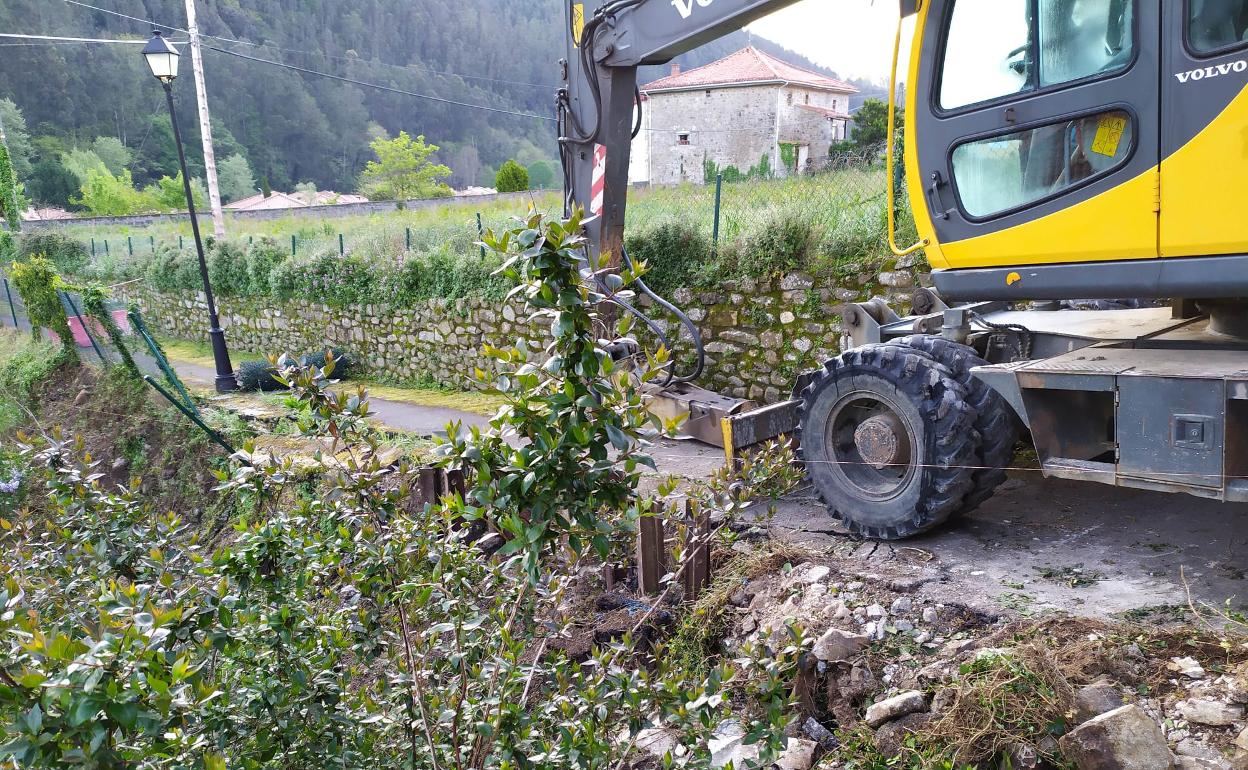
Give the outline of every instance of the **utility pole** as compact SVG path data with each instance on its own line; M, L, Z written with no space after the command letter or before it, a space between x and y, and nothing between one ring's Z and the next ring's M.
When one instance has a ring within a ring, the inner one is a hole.
M193 73L196 90L206 178L214 228L214 233L217 239L223 239L225 235L224 219L220 196L207 97L203 69L202 55L196 15L195 0L185 0Z

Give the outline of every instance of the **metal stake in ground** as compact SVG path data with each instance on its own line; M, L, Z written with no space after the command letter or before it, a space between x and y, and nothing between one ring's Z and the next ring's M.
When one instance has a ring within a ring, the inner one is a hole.
M192 189L172 94L172 83L177 75L179 53L155 30L154 35L142 52L153 74L161 83L165 91L182 173L187 204L210 321L209 334L213 349L216 372L215 385L218 393L232 392L238 389L238 382L232 368L223 331L220 327L219 319L211 286L194 202Z
M11 292L8 280L5 278L3 280L6 296L11 313L13 322L15 329L19 327L15 304Z

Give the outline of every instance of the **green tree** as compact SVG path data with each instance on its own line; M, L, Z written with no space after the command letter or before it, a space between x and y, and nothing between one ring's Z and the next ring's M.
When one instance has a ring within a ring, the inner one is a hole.
M254 173L246 157L240 154L236 154L228 157L218 165L219 184L222 197L228 202L234 201L248 197L254 193L256 185Z
M0 99L0 131L4 136L14 169L19 179L25 179L31 172L34 149L27 128L26 120L17 105L11 99Z
M90 148L112 174L118 175L132 164L133 156L129 149L116 137L108 136L96 137Z
M124 216L139 212L147 208L145 195L135 189L130 171L125 169L119 176L112 175L102 165L98 168L88 170L80 189L81 195L70 200L73 205L83 207L94 216Z
M852 134L852 140L860 150L877 148L886 141L888 133L888 104L883 100L871 98L866 100L854 115L854 124ZM903 117L900 111L896 114L895 129L901 129L903 122Z
M17 179L5 141L0 135L0 217L6 221L11 230L20 230L20 213L22 206Z
M555 168L549 161L541 160L530 165L527 169L531 186L536 189L552 189L555 184Z
M155 183L145 188L141 194L142 199L140 209L159 211L185 211L187 206L184 184L182 174L175 177L163 177ZM192 195L196 209L202 211L206 206L207 195L199 179L192 179Z
M529 176L528 171L514 160L508 159L500 168L495 177L495 186L499 193L524 191L529 189Z
M377 159L368 163L361 177L360 191L374 199L406 200L420 198L447 197L452 194L451 189L440 181L452 173L447 166L433 163L429 158L440 148L436 145L427 144L423 135L413 138L402 130L394 140L379 137L370 144Z
M78 178L80 185L86 183L91 173L97 171L101 171L116 177L121 175L121 171L113 173L100 157L91 149L75 148L61 155L61 163Z
M28 194L36 203L47 206L68 207L73 196L79 192L81 183L76 175L66 168L54 157L48 157L33 166L27 182Z

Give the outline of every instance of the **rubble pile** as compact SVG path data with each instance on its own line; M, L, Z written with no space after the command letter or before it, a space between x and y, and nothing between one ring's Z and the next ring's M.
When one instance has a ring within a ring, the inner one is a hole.
M904 757L916 744L952 746L959 768L1077 768L1081 770L1248 770L1248 645L1192 629L1165 631L1060 617L1026 621L982 616L961 606L937 602L926 592L907 592L860 575L841 575L828 565L804 563L786 571L745 582L731 594L732 633L723 643L728 654L757 637L780 646L797 625L810 640L810 661L799 687L802 715L791 728L788 750L775 766L787 770L863 767L842 739L846 734L868 734L879 757ZM758 751L744 742L739 726L723 724L711 749L715 765L743 767ZM898 762L897 767L912 768L923 764Z

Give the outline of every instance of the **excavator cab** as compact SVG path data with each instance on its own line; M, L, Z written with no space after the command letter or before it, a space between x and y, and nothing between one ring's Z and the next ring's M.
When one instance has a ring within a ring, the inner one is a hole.
M908 78L907 162L913 205L939 291L952 299L1030 299L1218 297L1248 297L1248 237L1234 212L1244 198L1211 182L1248 174L1248 158L1240 131L1248 112L1245 28L1248 0L928 0L917 10L914 52Z

